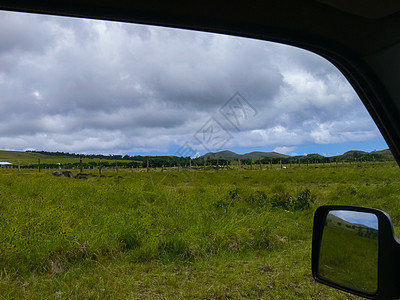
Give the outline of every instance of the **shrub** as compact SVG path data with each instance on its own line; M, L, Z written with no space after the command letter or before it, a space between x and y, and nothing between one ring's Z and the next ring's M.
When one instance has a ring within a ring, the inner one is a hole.
M275 194L275 195L271 197L270 202L272 206L273 207L277 208L281 208L289 210L291 207L292 197L291 195L287 193L282 193L284 194Z
M300 193L298 197L294 199L291 206L292 206L292 210L301 210L309 208L314 202L315 196L310 193L312 192L308 189L306 189Z
M262 191L257 191L253 193L249 195L249 196L246 200L248 203L258 207L263 207L268 204L269 201L267 195Z
M279 194L275 194L271 199L270 202L272 206L273 207L277 207L292 211L303 210L309 208L314 201L315 197L312 195L310 189L306 189L300 193L297 197L293 197L288 193Z

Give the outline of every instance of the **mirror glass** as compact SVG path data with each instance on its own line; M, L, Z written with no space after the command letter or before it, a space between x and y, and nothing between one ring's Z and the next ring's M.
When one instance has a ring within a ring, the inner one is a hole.
M326 218L323 232L321 244L318 270L320 277L337 284L363 292L370 293L376 293L378 284L378 219L375 214L362 212L341 210L334 210L329 212Z

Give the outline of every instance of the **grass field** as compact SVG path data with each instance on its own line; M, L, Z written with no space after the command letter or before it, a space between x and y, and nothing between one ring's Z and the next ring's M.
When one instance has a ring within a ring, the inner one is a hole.
M321 250L319 270L321 276L339 284L372 294L377 291L378 283L378 239L372 239L368 237L359 236L356 231L343 228L334 227L329 225L324 228L323 238L321 244Z
M357 298L314 282L311 276L311 243L313 213L318 206L328 204L360 205L382 209L390 214L397 230L400 220L400 196L399 167L393 162L317 166L295 166L285 169L197 171L139 172L135 170L103 170L104 177L100 177L97 170L84 170L89 173L88 180L51 176L52 170L44 170L39 174L35 169L0 169L0 299L237 299L355 299Z
M40 153L32 152L8 151L0 150L0 161L4 161L12 163L16 168L18 165L18 161L20 162L20 166L24 167L32 165L37 165L39 158L42 165L49 164L58 164L56 163L65 164L77 164L81 161L79 157L60 156L53 156ZM83 158L83 162L87 164L90 163L95 163L96 165L100 162L98 158ZM111 165L115 165L116 160L110 159L102 159L102 163L110 163ZM134 162L129 160L117 160L117 162L121 163Z

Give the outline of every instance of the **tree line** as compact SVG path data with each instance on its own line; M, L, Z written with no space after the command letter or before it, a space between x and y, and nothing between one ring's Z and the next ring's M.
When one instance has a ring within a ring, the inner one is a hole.
M66 152L28 151L29 152L43 154L47 156L58 157L66 157L88 159L99 159L99 161L82 162L83 168L92 168L100 166L100 160L105 160L101 162L102 167L115 167L116 163L111 161L118 161L117 166L124 168L146 168L148 163L150 167L174 167L178 166L182 167L197 166L228 166L232 164L238 165L267 164L281 164L285 165L292 164L321 164L325 163L381 161L386 160L383 155L365 153L361 154L356 152L352 155L332 157L326 157L316 154L309 154L306 156L285 157L281 158L277 157L273 158L253 159L234 159L212 158L206 159L202 157L194 158L189 157L167 156L145 156L137 155L133 156L125 155L118 155L82 154L78 154ZM80 162L74 163L63 163L62 168L76 168L80 167ZM46 168L57 168L60 166L56 163L41 163L41 167ZM39 164L24 165L20 167L27 168L36 168Z

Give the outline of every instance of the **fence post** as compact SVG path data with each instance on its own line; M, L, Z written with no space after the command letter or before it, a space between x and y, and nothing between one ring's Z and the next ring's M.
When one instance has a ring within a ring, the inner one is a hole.
M40 158L38 158L38 171L40 174Z
M147 160L147 172L149 172L149 160Z
M102 161L100 158L99 163L99 173L101 176L102 166Z
M80 158L80 173L83 174L83 169L82 162L82 158Z
M20 160L18 160L18 169L20 172Z

